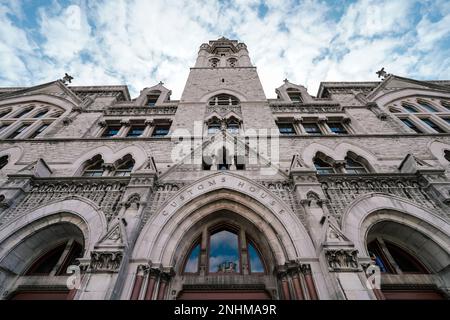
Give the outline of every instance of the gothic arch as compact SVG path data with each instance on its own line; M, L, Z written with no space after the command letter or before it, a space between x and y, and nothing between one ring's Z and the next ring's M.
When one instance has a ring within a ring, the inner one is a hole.
M382 221L391 221L396 222L414 229L429 237L438 245L446 250L450 255L450 239L447 234L450 234L450 224L441 217L427 209L418 206L406 200L386 195L373 193L363 196L352 203L344 214L342 220L342 229L344 233L355 245L361 255L368 257L368 254L365 243L368 231L376 223Z
M39 93L40 94L34 94L29 96L25 96L15 97L8 99L0 101L0 108L7 105L29 103L46 103L60 108L64 110L63 115L68 115L77 105L71 101L62 97Z
M0 157L7 155L8 157L8 164L4 167L7 168L8 168L16 164L22 157L23 153L23 149L20 147L13 147L11 148L5 149L0 151Z
M404 88L406 89L401 89L393 91L390 91L375 98L373 101L378 103L380 107L386 106L394 101L399 99L413 97L446 98L450 98L450 94L442 92L438 92L434 90L428 89L422 89L414 88L416 89Z
M105 163L113 163L118 160L122 158L128 154L130 154L135 162L135 168L140 168L144 163L147 159L146 153L140 146L132 145L121 149L115 152L112 148L107 146L103 146L94 148L88 151L83 153L81 157L78 158L72 166L74 170L71 175L74 175L78 173L85 162L91 159L97 155L101 155Z
M444 154L445 150L450 150L450 144L446 144L435 140L430 143L429 142L428 148L430 151L439 162L442 166L447 167L450 163L445 159Z
M199 100L201 102L206 102L213 97L219 94L228 94L234 96L240 100L238 101L244 102L248 100L244 94L238 91L229 89L220 89L213 91L206 94L202 96Z
M377 162L377 158L370 152L360 147L353 144L345 143L340 143L333 149L318 143L312 143L303 150L302 155L304 161L307 166L313 167L313 160L317 152L321 152L326 155L332 158L336 161L344 160L348 153L351 152L355 154L360 157L364 158L367 163L371 169L374 168L372 164Z
M136 243L133 255L133 259L148 259L155 263L161 263L166 266L173 264L173 254L182 237L183 233L213 210L211 204L215 204L214 208L226 209L235 211L254 223L266 234L278 264L282 264L289 260L293 260L298 258L313 257L315 251L311 240L306 230L290 208L268 190L248 179L229 173L217 173L184 188L163 205L143 229Z
M28 236L33 231L55 223L67 222L76 226L82 231L84 238L86 252L90 252L106 232L107 226L106 218L96 205L85 199L73 198L54 202L34 209L16 218L0 228L0 260L18 243Z

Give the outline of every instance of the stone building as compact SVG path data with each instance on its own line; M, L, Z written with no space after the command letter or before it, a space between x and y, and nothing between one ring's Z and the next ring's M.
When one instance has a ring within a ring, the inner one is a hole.
M322 82L316 97L303 86L286 81L276 89L277 99L267 99L245 43L222 38L201 45L195 65L191 70L180 100L170 100L171 91L161 83L142 90L137 98L131 99L126 86L70 86L70 77L28 88L0 88L0 299L178 299L237 298L306 300L311 299L340 299L449 298L450 288L450 81L419 81L379 71L380 82Z

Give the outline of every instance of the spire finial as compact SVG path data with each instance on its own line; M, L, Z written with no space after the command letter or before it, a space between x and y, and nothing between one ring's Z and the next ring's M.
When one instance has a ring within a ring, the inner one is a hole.
M61 80L64 84L71 83L74 78L67 73L65 73L65 75Z
M386 72L384 67L383 67L378 71L375 73L379 76L377 77L380 78L383 80L390 75L390 74Z

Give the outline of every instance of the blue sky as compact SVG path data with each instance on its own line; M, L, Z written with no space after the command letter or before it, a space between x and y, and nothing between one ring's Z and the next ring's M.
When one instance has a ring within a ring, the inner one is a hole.
M321 81L376 81L375 71L384 66L388 72L417 79L450 79L450 0L388 0L288 1L270 0L206 1L178 0L174 1L118 0L0 0L0 86L27 86L55 80L67 72L75 77L74 85L128 84L132 96L136 96L142 88L151 86L161 81L172 91L174 100L180 97L190 68L193 64L200 44L222 36L239 40L247 44L253 62L257 67L266 94L269 98L275 96L274 89L282 84L284 78L307 87L314 96Z

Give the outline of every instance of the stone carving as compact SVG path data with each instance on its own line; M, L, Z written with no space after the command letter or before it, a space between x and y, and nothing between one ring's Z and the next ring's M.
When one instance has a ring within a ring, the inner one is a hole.
M214 113L214 112L223 117L231 112L233 112L237 114L238 115L242 115L241 109L240 105L215 105L213 106L207 106L206 111L206 115L208 115Z
M424 207L431 209L445 217L449 216L427 193L423 188L420 178L414 175L399 175L395 176L391 175L375 174L362 177L345 175L347 176L338 175L334 176L317 176L320 182L325 195L328 200L327 204L330 212L340 222L341 216L349 204L363 195L376 192L399 197L412 201Z
M53 180L49 181L44 179L37 179L31 182L30 190L25 195L22 201L16 203L3 213L1 218L3 223L40 205L48 203L57 200L63 200L73 197L83 197L92 201L98 205L105 214L108 221L117 214L118 205L124 193L128 181L120 181L120 178L113 181L109 181L93 179L80 179L66 180L60 179L57 181ZM16 184L12 181L7 184L15 185ZM14 179L17 181L20 179Z
M120 266L123 257L123 253L119 251L92 251L91 254L91 260L90 267L93 272L114 272L118 270Z
M135 106L133 103L128 106L123 105L117 106L113 106L108 108L104 110L104 114L110 116L138 116L159 115L175 115L177 110L177 106L151 107L150 109L149 107Z
M313 105L315 104L310 105L306 104L298 105L283 105L271 104L270 106L272 113L342 113L342 107L337 104L327 104Z
M329 271L334 272L358 271L359 269L358 259L357 256L358 250L354 249L325 249L325 255L328 261Z

